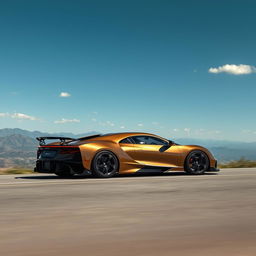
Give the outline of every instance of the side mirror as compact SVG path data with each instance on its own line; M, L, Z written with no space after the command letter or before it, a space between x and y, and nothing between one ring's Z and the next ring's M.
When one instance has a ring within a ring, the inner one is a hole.
M164 152L171 147L174 143L173 141L169 140L168 139L168 144L163 145L159 150L160 152Z
M175 144L174 141L170 140L168 140L169 142L169 146L173 146L171 145Z

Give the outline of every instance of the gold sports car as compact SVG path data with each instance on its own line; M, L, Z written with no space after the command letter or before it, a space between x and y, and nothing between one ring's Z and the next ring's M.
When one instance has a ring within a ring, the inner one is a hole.
M37 137L40 145L38 149L35 172L46 173L54 173L59 176L64 177L68 177L76 174L80 174L87 170L97 177L106 178L111 177L117 174L125 174L147 172L184 171L190 174L201 174L211 171L219 171L217 168L217 161L209 151L204 147L193 145L180 145L156 135L145 133L116 133L100 135L100 134L75 139L64 137ZM56 141L46 145L46 140L54 140Z

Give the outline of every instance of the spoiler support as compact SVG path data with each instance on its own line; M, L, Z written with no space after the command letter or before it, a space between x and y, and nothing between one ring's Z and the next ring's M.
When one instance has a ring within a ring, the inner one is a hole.
M62 146L65 142L69 141L73 141L77 139L66 137L38 137L36 138L39 142L40 147L41 146L46 145L45 140L60 140Z

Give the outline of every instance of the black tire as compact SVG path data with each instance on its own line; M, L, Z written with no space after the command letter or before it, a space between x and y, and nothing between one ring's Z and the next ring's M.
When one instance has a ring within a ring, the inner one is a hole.
M118 174L119 167L119 163L118 159L115 154L110 151L106 150L105 150L97 153L94 158L92 164L92 171L94 176L101 178L108 178L113 177L117 172Z
M204 174L209 168L209 159L206 153L200 150L195 150L191 152L190 152L186 158L185 162L184 167L185 172L190 173L188 174L199 175Z

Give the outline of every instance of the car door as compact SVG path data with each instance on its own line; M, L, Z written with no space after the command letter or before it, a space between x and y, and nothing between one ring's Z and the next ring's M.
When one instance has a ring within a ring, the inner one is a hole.
M133 141L128 137L129 138L122 139L119 143L119 144L121 148L126 154L132 158L133 158L134 146Z
M175 146L169 145L169 141L168 140L164 140L157 137L152 136L148 136L142 135L144 136L134 136L130 138L133 142L134 144L133 149L130 153L135 161L136 161L143 164L151 166L168 166L172 167L173 166L177 166L178 162L179 155L179 151Z

